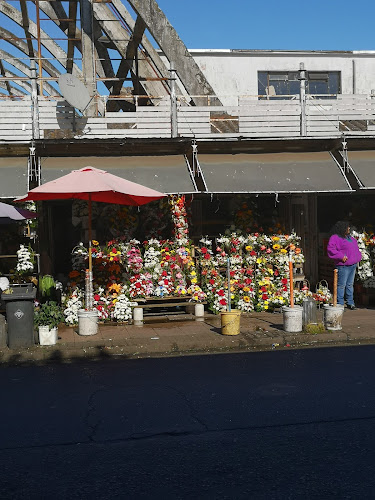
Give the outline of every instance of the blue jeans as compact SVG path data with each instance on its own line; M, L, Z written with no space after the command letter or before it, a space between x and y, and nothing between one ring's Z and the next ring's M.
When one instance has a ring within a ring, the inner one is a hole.
M354 305L353 292L353 285L357 264L355 264L346 266L346 265L337 266L338 272L337 300L337 304L344 305L344 295L348 305Z

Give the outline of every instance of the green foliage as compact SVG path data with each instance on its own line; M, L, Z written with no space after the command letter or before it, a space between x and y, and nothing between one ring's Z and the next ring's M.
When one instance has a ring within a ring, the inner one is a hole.
M62 307L53 301L48 301L35 309L34 316L34 323L36 327L43 326L49 326L49 328L57 327L60 323L64 322L64 316Z
M313 324L314 323L310 323L305 325L304 330L305 333L314 334L325 333L326 331L323 323Z
M45 275L40 278L39 283L39 287L42 297L51 298L54 292L55 288L55 282L52 276L48 275Z

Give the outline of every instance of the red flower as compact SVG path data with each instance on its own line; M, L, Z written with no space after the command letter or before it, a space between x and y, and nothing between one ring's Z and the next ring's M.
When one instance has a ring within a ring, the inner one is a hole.
M225 303L227 303L225 299L220 299L219 303L221 303L219 304L223 306L227 304Z
M136 282L135 285L136 288L139 289L141 288L141 284L138 282Z
M169 282L166 278L164 281L165 286L166 285L170 284L169 283Z
M266 292L267 290L265 286L262 286L261 289L262 292Z
M230 271L230 275L232 278L235 274L235 271Z
M207 260L211 259L210 258L210 254L206 253L205 255L204 253L204 258Z
M253 249L250 253L251 256L255 256L256 254L256 253Z
M94 296L94 300L97 301L101 300L100 299L100 295L96 294Z
M246 278L245 281L246 284L249 284L253 281L249 278Z
M210 279L209 282L209 284L214 285L215 284L215 280L214 279Z
M268 295L267 294L263 294L262 296L262 300L267 300L268 299Z
M218 292L219 297L220 296L224 296L225 294L224 290L222 289L221 288Z
M279 275L279 271L276 269L275 268L274 275L277 276Z
M208 250L207 249L206 247L202 247L201 250L202 253L205 254L206 254Z
M285 284L284 285L288 283L288 282L287 278L282 278L281 282L283 283L281 284Z
M163 277L167 276L167 272L165 271L163 271L162 274Z

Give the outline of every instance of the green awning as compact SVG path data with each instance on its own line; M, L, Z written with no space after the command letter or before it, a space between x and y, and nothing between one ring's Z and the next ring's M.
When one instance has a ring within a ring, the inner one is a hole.
M313 152L309 153L290 153L219 155L210 155L198 154L198 160L207 192L214 193L279 193L332 192L352 192L351 187L343 171L329 152Z

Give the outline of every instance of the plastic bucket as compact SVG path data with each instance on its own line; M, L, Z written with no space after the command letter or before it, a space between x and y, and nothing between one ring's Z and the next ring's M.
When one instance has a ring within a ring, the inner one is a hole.
M296 306L292 307L288 306L284 306L282 309L283 313L283 317L284 331L291 333L298 333L302 331L303 315L303 308L300 306Z
M326 303L323 307L323 317L324 325L327 330L342 330L342 319L344 311L344 306L332 306Z
M47 326L39 326L38 330L39 332L39 341L40 345L54 345L57 343L58 335L58 331L56 327L49 329L49 327Z
M221 313L221 333L224 335L238 335L240 332L240 322L241 310L231 310L230 312L228 311Z
M78 334L86 336L93 335L97 334L98 330L98 314L96 310L88 311L82 309L78 311Z

